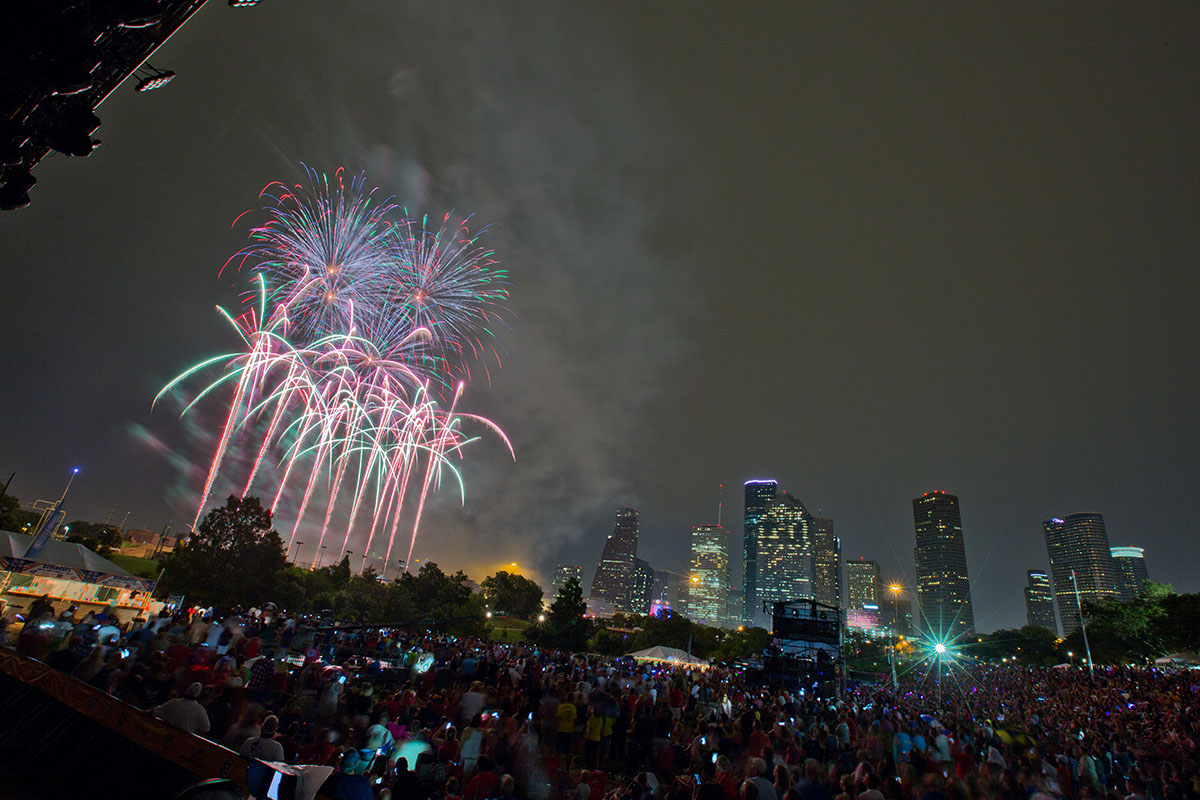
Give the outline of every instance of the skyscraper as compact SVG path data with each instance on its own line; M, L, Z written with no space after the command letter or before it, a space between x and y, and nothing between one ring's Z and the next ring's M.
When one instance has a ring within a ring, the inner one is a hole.
M630 604L629 609L632 613L644 615L650 614L655 575L653 567L643 559L635 558L634 562L633 571L630 577L629 592Z
M775 500L779 484L773 480L750 480L744 484L743 572L743 618L746 624L753 624L759 618L755 610L761 607L758 602L758 538L760 530L760 520L768 505Z
M1063 518L1053 518L1043 522L1043 526L1059 618L1064 636L1076 630L1080 623L1079 603L1096 602L1120 596L1118 572L1113 560L1102 515L1093 513L1076 513Z
M582 584L582 570L580 566L572 564L560 564L556 566L552 584L550 602L557 596L559 590L568 582L573 578Z
M914 551L918 601L921 628L929 635L950 639L969 634L974 631L974 619L958 496L935 490L913 500L916 545Z
M773 604L814 597L815 558L813 518L800 501L789 493L784 492L767 505L758 521L756 569L757 579L755 605L746 609L747 616L752 614L758 626L771 629Z
M623 507L617 509L613 533L607 537L601 559L593 579L590 596L610 604L618 611L629 612L633 610L631 593L637 549L637 541L639 529L639 511L635 508Z
M1049 574L1041 570L1027 570L1027 585L1024 589L1028 625L1042 627L1057 635L1057 626L1055 616L1053 594Z
M847 597L846 608L860 610L868 607L878 611L883 605L883 588L880 568L877 561L861 559L847 561L845 565L847 580Z
M681 611L672 600L671 593L673 580L671 573L664 570L655 570L653 586L651 597L651 615L668 608L677 613Z
M745 610L744 599L744 590L741 588L731 588L728 597L726 610L728 627L737 627L746 624L748 615Z
M914 629L913 621L912 604L901 592L891 592L889 587L885 586L881 600L881 612L880 625L890 629L897 635L910 635Z
M1110 551L1119 579L1119 587L1122 599L1127 601L1141 594L1143 583L1148 579L1148 575L1144 560L1144 552L1143 548L1127 546L1110 547Z
M687 616L693 621L713 626L722 625L726 621L729 587L728 534L720 524L693 525L691 536L690 580L688 586Z
M841 558L840 540L834 533L834 524L832 519L817 517L814 521L815 539L815 599L819 602L830 606L841 607L841 582L840 578Z

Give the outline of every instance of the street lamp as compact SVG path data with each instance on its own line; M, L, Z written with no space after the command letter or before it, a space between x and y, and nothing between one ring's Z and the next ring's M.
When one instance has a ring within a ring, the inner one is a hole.
M1083 615L1080 594L1074 568L1071 571L1071 578L1076 598L1081 630L1085 647L1085 655L1089 670L1089 680L1094 682L1094 670L1086 628L1086 623Z
M324 553L328 545L321 545L317 565L319 568L323 563L323 559Z
M937 702L939 709L941 709L942 695L943 660L950 657L949 649L944 641L938 641L934 643L934 650L937 667Z
M898 595L902 587L897 584L893 584L889 586L892 595L893 617L893 624L889 632L890 646L889 652L892 677L893 690L898 690L898 681L896 673L895 654L895 636L897 632L898 624Z
M539 614L538 618L538 622L540 623L545 622L546 616L545 618L545 614Z

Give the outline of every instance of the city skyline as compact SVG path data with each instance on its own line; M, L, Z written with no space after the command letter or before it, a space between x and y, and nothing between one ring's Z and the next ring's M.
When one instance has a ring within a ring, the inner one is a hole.
M88 159L45 159L30 207L0 216L10 283L0 381L0 474L23 501L57 497L69 469L80 466L67 517L118 522L153 531L194 518L217 422L211 412L181 423L169 403L151 411L151 399L178 370L238 343L212 308L241 303L231 272L217 272L240 247L265 183L301 179L301 162L332 177L340 168L418 213L473 215L511 278L511 301L495 328L498 358L473 368L467 411L493 418L511 438L518 460L490 441L473 444L462 473L465 498L449 485L428 503L414 557L481 575L513 561L548 584L556 561L581 564L590 579L618 505L642 508L641 557L661 569L685 573L691 526L714 520L721 486L769 475L835 526L844 554L877 559L885 576L915 585L910 499L936 486L963 497L972 595L981 631L1023 623L1025 570L1049 567L1040 522L1078 509L1102 512L1113 544L1145 547L1151 577L1182 591L1200 591L1200 581L1179 553L1195 533L1189 500L1200 466L1200 427L1190 409L1200 352L1190 326L1200 286L1192 208L1200 194L1200 164L1179 154L1200 116L1192 55L1200 46L1200 8L1178 4L1154 13L1130 4L1096 16L1048 6L1032 18L956 6L938 27L900 7L849 15L834 7L749 8L730 19L648 6L632 24L615 6L554 8L524 20L502 8L402 8L385 15L374 2L296 0L235 17L208 3L153 59L179 77L152 93L121 86L100 107L102 145ZM727 524L735 541L741 511L727 488ZM299 559L311 560L319 537L303 532ZM742 575L741 542L730 542L731 574ZM308 52L345 69L315 69ZM217 485L218 501L238 487Z
M697 575L695 549L697 531L723 534L725 543L724 572L728 577L724 616L696 619L713 625L764 624L764 619L747 620L733 609L733 598L741 599L741 591L734 590L738 580L729 567L728 552L735 532L715 523L693 526L689 557L692 563L686 575L658 569L657 565L636 555L640 530L640 508L618 507L612 535L607 536L603 554L590 582L579 565L558 563L542 579L550 602L569 576L579 579L585 597L594 596L619 612L648 613L666 597L667 576L680 583L670 591L676 598L672 605L692 617L694 612L690 605L690 576ZM768 490L777 494L772 502L762 493L756 517L775 504L790 511L784 513L785 521L800 533L797 541L808 555L786 572L784 579L802 587L798 596L827 601L815 595L827 590L828 574L821 575L818 557L822 541L831 544L840 556L841 540L833 534L833 519L813 517L802 503L773 480L754 479L746 482L747 492ZM842 606L847 612L861 610L862 604L856 604L854 564L870 568L878 608L871 613L883 624L892 619L906 628L922 628L910 610L919 594L919 585L904 583L905 578L885 577L877 562L862 557L836 562L839 568L833 571L838 601L828 604ZM1080 595L1089 602L1109 596L1128 599L1135 593L1128 588L1149 579L1144 562L1144 547L1112 546L1103 566L1096 568L1108 576L1100 582L1109 589L1096 591L1081 585ZM1054 592L1049 570L1026 570L1026 584L1022 587L1026 624L1038 624L1057 632L1053 611L1047 623L1041 604L1043 592L1068 620L1076 601L1069 577L1065 582L1067 593ZM1050 528L1065 528L1069 534L1059 534L1070 541L1070 533L1087 536L1097 528L1102 534L1088 545L1088 555L1074 554L1066 569L1092 558L1091 549L1102 551L1107 539L1102 515L1085 512L1042 521L1048 549L1051 545ZM618 599L615 606L604 591L593 596L596 576L604 572L620 576L611 593ZM776 580L768 602L774 602L787 593ZM947 496L957 505L958 498L941 490L925 493L922 498ZM897 585L903 597L892 597L888 589ZM774 558L779 559L782 552L776 543ZM921 498L913 499L914 513ZM1064 552L1061 542L1055 552ZM804 577L806 568L813 577ZM913 604L905 599L912 594Z

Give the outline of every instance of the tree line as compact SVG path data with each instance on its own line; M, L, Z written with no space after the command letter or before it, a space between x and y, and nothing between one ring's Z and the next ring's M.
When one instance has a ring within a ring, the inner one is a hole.
M724 631L695 623L678 614L659 616L620 615L607 620L588 620L580 581L568 581L545 609L543 588L529 578L502 570L484 579L477 590L465 572L446 573L435 563L424 563L420 569L385 581L371 568L353 575L348 555L335 565L309 570L287 563L283 541L273 527L271 512L255 497L232 497L205 517L195 532L159 560L165 572L158 593L183 595L187 605L251 608L271 603L292 613L324 616L348 623L407 625L464 636L486 636L495 617L509 617L529 622L520 636L538 646L617 655L656 645L683 648L702 658L739 658L762 650L770 640L765 631Z

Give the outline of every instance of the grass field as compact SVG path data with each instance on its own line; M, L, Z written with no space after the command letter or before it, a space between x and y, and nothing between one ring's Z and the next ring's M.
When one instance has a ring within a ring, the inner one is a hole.
M159 571L158 561L134 556L115 554L109 559L113 562L135 576L152 579L157 578Z
M492 629L492 638L499 641L516 642L520 640L525 629L531 624L527 621L508 617L493 617L487 621Z

